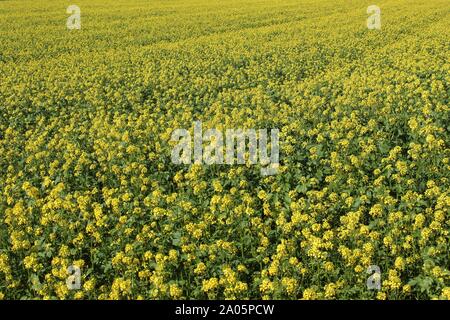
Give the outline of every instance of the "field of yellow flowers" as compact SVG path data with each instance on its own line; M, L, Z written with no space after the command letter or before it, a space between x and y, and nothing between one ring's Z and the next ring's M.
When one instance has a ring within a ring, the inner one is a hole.
M381 0L374 3L381 8L381 30L369 30L366 25L368 1L320 0L120 0L26 1L13 0L0 2L0 298L12 299L450 299L450 147L450 71L450 5L448 0ZM278 128L280 132L280 167L277 175L261 176L258 165L176 165L171 162L171 132L177 128L190 128L197 119L207 128ZM80 7L81 30L68 30L66 7L72 3ZM380 290L367 288L370 266L379 266ZM80 287L74 290L67 282L71 265L80 271Z

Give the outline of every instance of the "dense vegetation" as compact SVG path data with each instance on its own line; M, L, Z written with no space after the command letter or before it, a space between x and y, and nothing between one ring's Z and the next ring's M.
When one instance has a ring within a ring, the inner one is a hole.
M378 1L382 16L382 30L367 30L367 1L259 0L161 0L75 1L81 9L82 30L66 30L67 1L0 1L0 298L55 299L214 299L282 298L289 299L450 299L449 222L450 195L449 38L450 7L448 0ZM207 128L278 128L280 132L280 169L278 175L261 176L259 165L176 165L171 162L171 132L178 128L190 129L197 119ZM367 268L373 264L381 268L381 291L367 289ZM81 267L81 290L69 290L66 284L70 264Z

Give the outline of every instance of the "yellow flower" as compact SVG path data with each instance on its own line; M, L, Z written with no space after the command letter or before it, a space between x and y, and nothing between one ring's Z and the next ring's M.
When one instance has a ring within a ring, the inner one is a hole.
M172 298L177 299L181 297L182 293L182 291L177 285L173 284L171 285L170 286L170 290L169 288L170 295Z
M400 270L404 270L405 266L405 262L403 258L401 257L397 257L394 263L396 269Z
M443 298L441 299L450 300L450 287L444 287L442 290L441 296Z
M204 273L206 270L206 266L203 262L199 262L201 263L198 263L196 268L194 269L194 273L199 275Z
M335 297L336 291L336 285L334 283L330 283L325 286L325 298L328 299L333 299Z
M203 280L202 285L202 290L205 292L209 292L215 290L218 286L219 282L217 278L214 277L206 280Z
M89 280L88 280L84 282L83 287L85 290L89 292L90 291L94 290L95 286L95 280L91 280L93 279Z
M303 300L313 300L317 299L317 295L316 291L312 288L308 288L303 291Z

